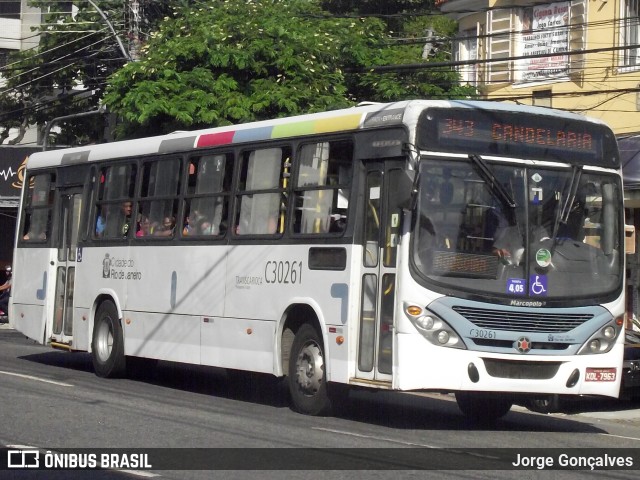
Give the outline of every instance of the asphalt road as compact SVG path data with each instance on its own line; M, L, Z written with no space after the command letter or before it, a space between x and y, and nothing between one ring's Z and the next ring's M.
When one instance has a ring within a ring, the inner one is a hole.
M0 478L84 479L159 478L183 479L218 478L354 478L505 478L522 477L576 479L594 473L578 469L558 470L533 466L517 473L510 469L517 453L539 456L546 452L556 464L563 453L570 456L582 449L605 453L611 449L631 455L635 470L640 468L640 405L628 402L587 400L570 404L562 414L540 415L517 406L493 427L472 425L461 415L451 396L357 391L351 393L348 406L336 417L308 417L290 411L286 386L270 377L162 362L153 371L141 372L134 378L107 380L94 376L89 354L59 352L33 343L6 325L0 325L0 446L19 450L28 447L39 452L94 452L151 452L152 468L130 471L126 467L94 471L61 470L49 471L0 470ZM616 479L637 478L637 471L623 469L598 473ZM191 462L200 469L184 466Z

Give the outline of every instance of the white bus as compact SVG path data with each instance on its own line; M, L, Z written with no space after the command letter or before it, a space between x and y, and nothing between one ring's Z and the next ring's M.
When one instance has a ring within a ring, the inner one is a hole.
M404 391L454 392L461 411L478 420L491 420L506 414L515 401L550 394L618 396L620 384L624 336L624 211L618 150L613 131L598 121L548 109L478 102L420 100L367 106L283 119L33 154L28 160L14 258L14 278L10 317L15 328L36 341L61 349L90 352L97 376L120 376L135 357L267 373L288 379L294 410L309 414L324 414L348 386Z

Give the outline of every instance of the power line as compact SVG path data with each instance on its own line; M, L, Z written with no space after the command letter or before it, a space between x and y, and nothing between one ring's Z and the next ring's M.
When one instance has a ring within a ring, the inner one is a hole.
M40 76L23 83L7 89L2 91L0 91L0 95L5 95L8 93L19 90L19 89L37 81L47 77L63 70L81 61L81 59L76 59L62 67L58 68ZM101 43L106 42L106 39L101 39L93 43L84 47L79 48L75 52L71 53L59 58L58 61L76 54L91 47ZM30 71L38 70L41 67L36 67ZM10 78L11 79L21 76L21 74ZM30 73L29 71L24 73Z
M437 67L449 67L486 64L499 63L536 58L543 58L553 56L570 56L619 51L638 49L640 45L626 45L624 46L599 48L560 52L556 55L545 52L546 53L533 54L525 56L511 56L496 58L461 60L455 60L444 62L431 62L404 64L387 65L358 68L344 68L345 72L354 73L373 73L396 72L413 71Z
M97 33L105 31L106 27L103 28L103 29L96 32L92 32L84 36L70 41L41 52L36 53L32 55L26 59L24 59L10 63L0 68L0 74L5 71L14 70L19 70L21 67L8 68L21 63L25 63L39 57L59 49L61 49L86 39ZM63 58L78 52L77 51L69 54L59 58ZM51 60L47 60L48 63L56 61L60 59L53 59Z

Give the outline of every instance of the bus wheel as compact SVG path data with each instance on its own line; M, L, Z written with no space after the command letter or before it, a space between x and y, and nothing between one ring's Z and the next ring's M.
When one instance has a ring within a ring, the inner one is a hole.
M546 396L531 398L525 405L529 410L534 412L547 414L551 413L555 413L561 409L561 401L560 396L556 394Z
M491 394L475 392L457 392L455 396L459 408L465 416L476 423L489 424L494 422L508 413L513 403L511 399L502 397L495 394Z
M106 378L121 376L125 371L125 361L123 335L116 307L112 302L108 301L102 303L97 311L93 333L92 346L92 361L96 375Z
M304 414L313 415L320 415L328 412L331 406L327 389L323 344L319 335L311 325L305 324L300 327L295 336L292 346L289 364L289 388L294 410Z

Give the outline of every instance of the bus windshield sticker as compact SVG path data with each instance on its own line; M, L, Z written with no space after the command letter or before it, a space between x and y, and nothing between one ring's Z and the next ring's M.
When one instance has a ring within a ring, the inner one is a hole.
M529 287L530 286L529 290L530 295L535 296L547 296L547 275L530 275Z
M530 200L533 205L538 205L542 203L543 197L543 192L542 188L536 187L532 187L530 190Z
M537 251L535 256L536 262L540 267L544 268L548 267L551 263L552 257L550 250L546 248L542 248Z
M515 278L509 278L507 281L507 294L518 295L523 295L526 293L525 286L525 279Z

